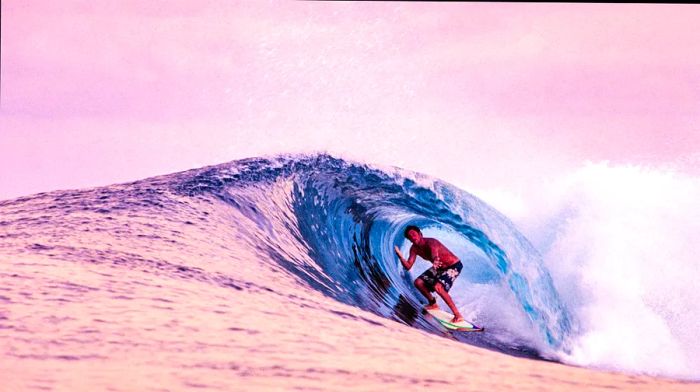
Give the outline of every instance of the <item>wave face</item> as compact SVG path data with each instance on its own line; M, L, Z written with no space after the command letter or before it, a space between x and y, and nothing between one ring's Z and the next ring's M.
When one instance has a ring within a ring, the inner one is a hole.
M46 382L45 372L71 386L72 364L157 369L150 356L167 358L185 386L214 379L224 384L259 374L258 385L264 388L270 376L308 388L295 365L301 361L314 373L343 353L349 360L324 382L343 380L347 368L360 361L403 356L405 369L412 369L414 356L444 350L445 341L432 346L424 338L434 334L506 354L555 360L576 365L697 380L699 347L695 338L698 296L694 279L698 274L697 244L699 183L696 177L631 167L589 166L550 190L540 189L525 211L508 211L528 235L528 241L505 216L472 195L439 180L396 168L381 168L320 155L247 159L108 187L37 194L0 203L0 355L18 360L5 363L5 372L25 372L27 382L10 389L23 390ZM466 318L486 327L485 333L450 333L420 313L424 300L411 282L430 265L419 258L411 271L405 271L392 251L398 245L406 255L410 244L402 237L405 226L418 224L426 236L438 238L465 263L450 293ZM93 389L104 389L111 384L98 377ZM429 346L411 347L418 340ZM378 386L387 378L376 376Z
M456 338L473 344L515 354L551 357L558 351L566 351L572 323L537 252L504 216L475 197L442 181L395 169L382 170L322 155L315 157L281 157L270 159L249 159L189 172L169 184L173 192L192 198L215 198L245 218L223 224L240 226L248 237L236 239L236 246L245 246L290 274L309 287L337 300L422 329L439 333L438 329L420 315L421 297L411 282L430 264L418 262L409 273L405 272L393 252L394 245L400 246L407 255L410 244L402 236L405 225L414 224L422 228L425 235L440 238L466 265L451 294L466 317L487 327L487 334L460 334Z
M339 318L336 323L354 322L356 333L365 336L386 327L361 315L363 310L400 323L432 334L445 335L443 328L421 315L422 298L411 282L430 265L419 259L411 271L405 271L392 251L396 244L407 254L410 245L402 236L406 224L419 225L426 236L439 238L464 262L464 269L450 292L466 318L486 327L486 333L452 334L451 339L519 356L555 359L568 352L575 327L538 253L508 219L472 195L439 180L393 168L382 169L321 155L250 159L122 184L85 190L51 192L0 202L0 254L7 271L0 274L0 301L9 311L0 310L0 337L8 343L4 355L51 365L52 361L122 361L119 347L130 346L166 355L175 352L202 353L204 341L212 351L221 347L215 336L248 335L233 339L227 355L243 356L262 350L247 337L284 324L289 326L268 336L280 337L295 327L299 337L287 339L290 346L306 339L303 325L326 323L328 313ZM217 316L239 325L205 336L199 319ZM327 356L336 351L318 346L291 348L288 355ZM334 309L341 305L358 311L358 316ZM243 378L249 373L244 363L235 365ZM209 358L204 356L200 365L206 368Z

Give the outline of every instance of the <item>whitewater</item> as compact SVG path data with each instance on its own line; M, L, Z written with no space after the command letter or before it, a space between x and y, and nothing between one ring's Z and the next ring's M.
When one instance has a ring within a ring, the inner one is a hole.
M512 210L513 221L478 197L441 180L405 170L343 160L324 154L251 158L128 183L83 190L55 191L0 202L0 335L3 381L0 390L373 390L382 389L421 390L427 387L449 387L464 390L505 389L695 389L700 378L700 348L693 336L700 313L694 283L700 265L692 256L698 216L696 202L700 189L696 179L602 166L587 167L559 188L560 193L529 207L530 214ZM486 327L485 333L449 333L420 312L424 301L411 282L430 265L420 260L406 272L392 252L395 245L407 253L409 244L402 234L408 224L419 225L426 236L438 238L460 258L465 266L450 293L466 318Z

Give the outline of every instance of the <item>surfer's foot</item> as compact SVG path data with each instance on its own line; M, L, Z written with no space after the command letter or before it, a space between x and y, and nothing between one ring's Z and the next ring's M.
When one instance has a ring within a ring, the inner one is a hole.
M439 307L437 303L435 298L432 298L428 304L424 306L424 309L427 310L434 310L439 309Z
M451 322L454 323L456 323L465 321L464 318L460 315L461 316L456 316L452 318Z

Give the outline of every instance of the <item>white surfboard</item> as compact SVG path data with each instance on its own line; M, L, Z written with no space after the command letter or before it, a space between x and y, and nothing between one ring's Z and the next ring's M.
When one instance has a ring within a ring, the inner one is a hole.
M454 315L439 309L435 309L431 310L427 310L427 312L440 322L447 329L460 331L467 332L483 332L484 328L471 323L465 320L457 323L452 323L451 321Z

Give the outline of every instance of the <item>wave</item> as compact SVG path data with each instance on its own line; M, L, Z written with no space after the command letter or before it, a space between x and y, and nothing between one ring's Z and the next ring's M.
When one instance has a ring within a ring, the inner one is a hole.
M379 167L321 155L246 159L128 183L83 190L55 191L0 202L0 254L18 274L3 275L4 285L13 295L0 297L18 312L52 314L54 301L89 289L107 295L98 299L101 308L118 309L128 305L139 311L141 304L128 302L154 280L180 283L195 292L215 286L230 294L237 314L265 316L266 302L238 303L235 298L260 296L293 306L320 306L304 314L322 318L328 313L357 321L358 334L372 333L375 321L341 312L307 299L323 296L421 330L512 355L541 358L585 366L697 379L697 345L694 333L698 298L694 280L700 270L696 256L700 186L696 177L658 170L592 165L547 188L537 184L536 196L525 202L501 193L501 210L507 211L527 236L520 233L513 222L475 196L438 179L392 167ZM450 293L466 318L486 327L486 332L450 334L420 314L423 298L411 283L430 264L419 259L411 271L405 271L392 251L395 245L409 251L402 232L409 223L420 226L426 236L439 238L465 263ZM23 302L26 273L38 285L48 272L61 275L78 270L80 279L60 279L47 286L46 299ZM195 300L167 290L157 300L169 300L186 309ZM110 296L114 289L113 270L125 277L126 295ZM298 327L307 324L292 313L275 316ZM18 321L17 340L24 329L41 335L35 324ZM102 319L88 303L80 312ZM221 299L198 294L197 302L217 302ZM106 281L89 282L89 276L106 276ZM83 349L59 339L57 344ZM86 346L84 355L95 354Z
M419 225L427 236L437 237L459 256L466 266L450 293L466 317L486 326L487 334L460 334L457 338L469 343L515 354L554 358L556 352L567 350L573 327L570 315L561 301L539 254L507 218L474 196L442 181L395 168L381 169L324 155L248 159L189 172L172 184L174 192L189 197L213 197L239 213L242 219L225 223L246 228L249 237L235 239L237 246L248 247L294 276L303 284L337 300L431 332L438 332L434 326L420 316L421 298L411 283L429 264L420 262L407 274L393 253L394 244L408 251L408 243L402 235L405 225Z
M696 380L700 374L700 344L696 337L700 298L695 280L700 273L697 236L700 231L700 179L677 167L665 166L612 165L607 163L591 163L557 181L551 181L548 186L539 188L536 196L512 205L527 205L529 209L509 213L540 252L568 311L577 322L577 332L572 336L570 353L561 355L560 360L582 366L657 374ZM507 203L501 207L508 212Z

